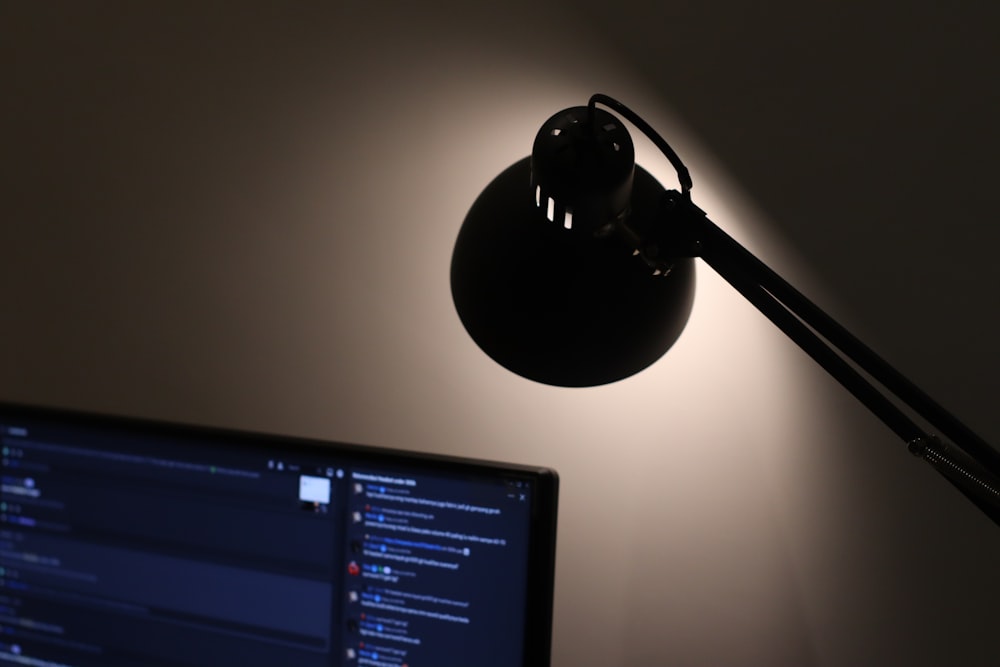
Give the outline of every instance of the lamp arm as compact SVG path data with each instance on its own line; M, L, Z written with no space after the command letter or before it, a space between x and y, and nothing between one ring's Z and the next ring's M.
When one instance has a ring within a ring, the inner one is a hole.
M906 442L911 453L924 459L1000 526L1000 454L956 418L710 220L690 199L692 183L689 171L669 144L645 121L625 105L607 95L594 94L587 105L591 119L596 104L606 105L624 116L656 145L676 170L682 191L667 190L663 196L662 218L647 226L642 220L617 222L614 226L656 276L670 273L672 256L700 257L894 432ZM954 446L929 434L899 407L900 403L910 409L912 413L944 434Z
M1000 526L1000 454L941 406L710 220L703 211L693 204L687 192L667 191L664 196L666 224L646 239L645 248L685 248L701 258L904 441L912 453L928 462ZM919 418L937 429L954 444L949 444L928 433L900 408L899 404L905 405Z

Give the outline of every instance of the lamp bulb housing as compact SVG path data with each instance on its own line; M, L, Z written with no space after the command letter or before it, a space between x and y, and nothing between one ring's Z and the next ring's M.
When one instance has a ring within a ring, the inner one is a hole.
M531 157L531 185L536 197L536 205L545 209L549 219L584 233L591 233L627 216L632 192L635 164L634 147L629 133L615 116L601 109L582 107L573 107L553 115L541 127L534 140ZM566 223L567 214L571 222Z

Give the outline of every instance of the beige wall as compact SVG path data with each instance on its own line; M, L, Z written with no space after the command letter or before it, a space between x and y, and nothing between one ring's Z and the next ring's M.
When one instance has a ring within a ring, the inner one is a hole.
M124 3L9 4L0 10L3 81L3 218L0 229L0 400L13 400L549 465L562 475L554 665L925 665L989 663L999 531L963 501L702 265L692 323L667 357L635 378L597 389L566 390L535 385L497 367L468 340L451 306L447 280L451 244L469 204L494 175L527 153L539 123L599 90L622 98L669 138L692 168L695 200L721 225L810 292L994 443L1000 439L994 245L998 235L990 193L997 174L996 83L979 73L1000 63L986 4L949 13L917 7L898 14L888 3L749 11L739 2L648 10L610 20L591 2L469 10L465 3L336 3L337 9L250 2L233 7ZM670 168L637 138L640 162L670 186Z

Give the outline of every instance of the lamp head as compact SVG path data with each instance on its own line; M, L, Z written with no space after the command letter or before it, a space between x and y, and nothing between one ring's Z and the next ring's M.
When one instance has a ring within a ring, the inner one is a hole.
M543 383L562 386L592 386L616 381L646 368L666 352L683 331L693 303L694 271L691 258L672 259L670 271L655 271L635 253L637 241L634 230L663 223L660 215L664 188L634 163L634 148L627 130L614 115L591 106L565 109L546 121L536 136L531 157L520 160L496 177L474 202L458 234L451 263L451 291L461 321L475 342L495 361L519 375Z

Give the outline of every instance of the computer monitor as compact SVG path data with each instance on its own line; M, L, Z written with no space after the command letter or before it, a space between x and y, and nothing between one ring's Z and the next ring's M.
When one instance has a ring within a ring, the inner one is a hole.
M325 442L0 404L0 435L3 459L0 521L0 662L37 667L516 667L549 665L558 475L546 469Z

